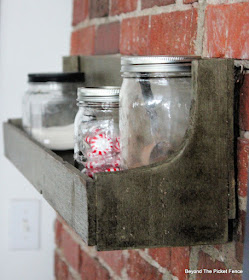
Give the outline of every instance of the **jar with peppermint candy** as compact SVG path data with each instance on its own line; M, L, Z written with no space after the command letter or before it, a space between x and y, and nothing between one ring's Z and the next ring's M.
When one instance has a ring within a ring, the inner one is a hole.
M74 129L75 133L74 158L79 169L84 173L93 178L96 172L111 172L120 170L120 160L119 125L119 96L120 88L116 87L86 87L78 89L78 103L79 109L75 119Z

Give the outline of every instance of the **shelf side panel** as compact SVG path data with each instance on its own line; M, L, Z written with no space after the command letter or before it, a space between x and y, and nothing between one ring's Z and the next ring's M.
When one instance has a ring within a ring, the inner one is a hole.
M233 140L234 135L233 126L233 104L234 92L233 61L224 59L204 59L193 63L193 100L191 113L190 126L188 130L185 143L180 152L172 159L155 165L108 174L97 174L96 184L97 194L97 249L102 250L172 246L185 246L207 244L218 244L228 242L228 206L230 186L233 182L234 167ZM234 207L235 201L232 201Z

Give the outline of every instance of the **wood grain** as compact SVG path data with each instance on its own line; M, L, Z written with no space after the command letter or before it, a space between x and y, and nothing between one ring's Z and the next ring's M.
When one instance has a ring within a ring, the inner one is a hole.
M224 243L228 241L228 196L234 186L233 129L233 90L234 86L233 67L233 60L208 59L193 62L192 72L193 76L193 101L191 113L191 123L181 150L175 157L159 164L111 174L98 174L96 182L97 198L97 245L99 250L105 250L129 248L170 246L185 246L203 244L213 244Z
M5 154L6 156L44 197L58 214L75 230L84 241L90 245L95 245L95 188L92 180L80 172L74 167L53 152L47 149L29 137L22 129L20 120L12 120L4 124L4 132ZM70 152L64 153L65 157L69 157L68 153L73 157L73 151L68 151Z
M95 181L79 172L72 164L70 152L58 152L58 155L42 146L31 138L22 130L20 120L12 120L4 124L5 154L51 205L88 245L97 245L98 250L107 250L171 246L188 246L193 245L226 243L228 239L228 226L229 218L235 218L236 210L235 196L234 159L234 127L233 123L234 107L234 68L233 60L227 59L205 59L193 62L192 72L193 82L193 98L190 123L184 142L179 152L171 158L158 164L114 173L98 173ZM115 55L114 62L108 62L110 55L102 58L82 57L64 58L64 71L85 71L89 85L97 86L100 82L109 85L116 85L120 82L117 78L118 59Z

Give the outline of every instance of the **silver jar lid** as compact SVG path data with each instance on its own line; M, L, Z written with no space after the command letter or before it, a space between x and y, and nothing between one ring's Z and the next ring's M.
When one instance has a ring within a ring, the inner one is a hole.
M90 102L119 102L119 99L120 87L105 86L103 87L84 87L78 88L78 96L77 101Z
M192 60L201 58L197 56L122 56L121 59L121 72L183 72L187 72L191 71L191 64Z

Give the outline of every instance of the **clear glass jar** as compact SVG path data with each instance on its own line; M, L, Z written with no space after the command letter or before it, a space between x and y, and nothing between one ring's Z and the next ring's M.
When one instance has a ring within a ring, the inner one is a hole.
M95 88L78 88L78 103L79 109L75 119L75 124L74 128L75 136L74 157L79 169L92 178L96 172L105 172L120 171L120 150L119 127L119 94L120 88L116 87L97 87Z
M121 62L122 65L121 72L123 72L123 81L120 94L120 121L121 165L124 169L144 166L158 162L167 158L179 149L184 140L184 137L189 124L189 117L192 98L191 81L191 61L194 57L174 57L160 56L142 57L122 57Z
M24 130L33 138L48 148L54 150L66 150L73 149L74 145L74 141L73 137L74 133L74 119L77 112L77 108L75 100L77 96L77 88L84 85L84 73L57 73L35 74L29 74L29 87L23 98L23 104L22 108L23 116L22 121Z

